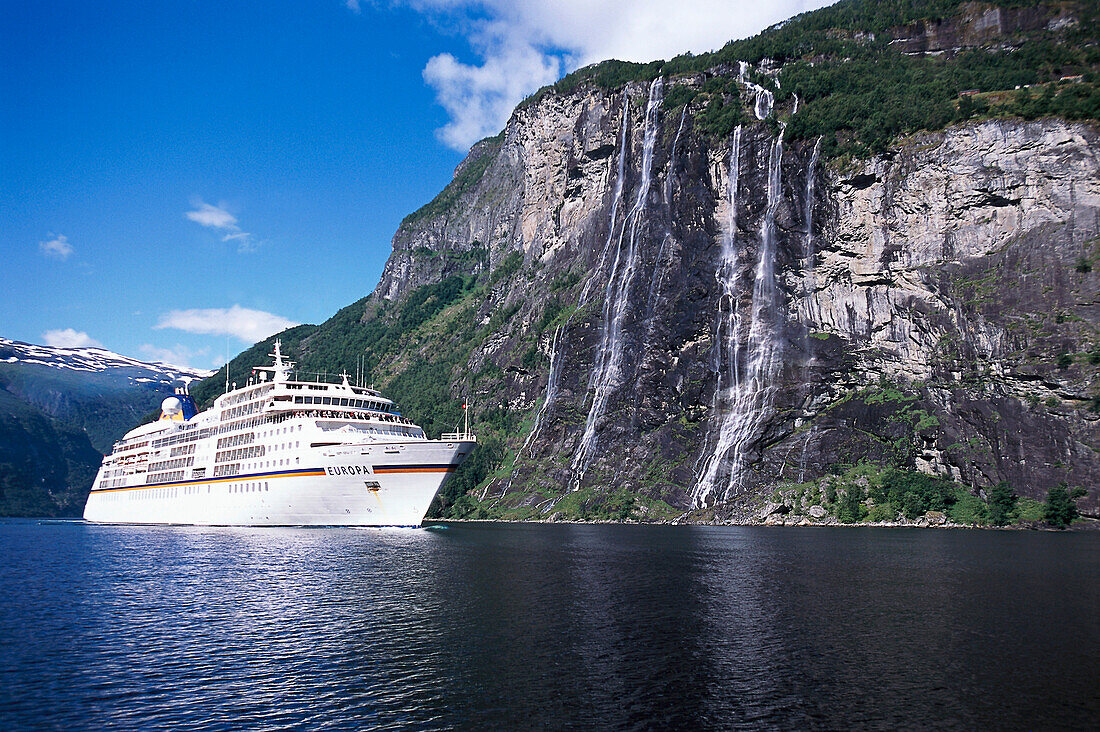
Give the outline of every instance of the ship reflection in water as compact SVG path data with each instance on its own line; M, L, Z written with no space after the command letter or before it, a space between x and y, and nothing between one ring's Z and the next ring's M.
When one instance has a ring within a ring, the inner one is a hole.
M0 607L0 723L5 728L233 728L725 728L739 726L801 728L948 726L1021 728L1090 726L1100 713L1096 648L1100 647L1100 534L915 530L529 525L462 525L422 530L114 527L18 521L0 523L3 603Z

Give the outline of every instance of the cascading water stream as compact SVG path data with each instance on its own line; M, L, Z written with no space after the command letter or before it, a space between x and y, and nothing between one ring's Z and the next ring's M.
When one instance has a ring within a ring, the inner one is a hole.
M668 218L664 235L654 263L654 273L647 296L647 336L652 333L654 321L654 312L655 298L661 278L665 252L672 237L672 185L679 142L686 118L687 104L682 111L680 122L671 149L669 159L669 170L665 180L663 201L668 213Z
M624 220L618 239L615 256L605 295L603 324L596 365L591 377L589 389L594 393L580 442L571 463L574 488L578 487L585 471L594 457L597 427L605 412L609 397L618 384L623 353L622 332L638 260L637 232L645 212L652 179L652 161L658 128L657 119L663 92L663 78L659 77L651 83L645 116L641 175L634 204Z
M812 301L816 288L814 262L816 254L813 227L813 217L816 169L819 158L821 138L818 138L814 146L808 166L804 198L806 209L803 275L803 296L804 310L803 321L805 325L804 348L808 365L813 362L813 343L809 336L810 326L815 322ZM799 483L804 481L809 443L816 429L815 425L806 433L799 463Z
M773 95L771 91L762 87L757 87L757 91L754 109L755 114L758 120L763 120L770 114L773 104Z
M816 254L813 227L813 215L816 169L819 158L821 140L819 137L814 146L808 167L805 191L806 220L805 233L803 275L803 296L805 304L805 320L807 324L813 322L812 296L815 289L815 275L814 262Z
M774 96L770 90L747 79L748 66L747 62L739 61L738 82L745 86L754 93L754 114L758 120L763 120L770 115L774 102ZM775 82L778 88L779 82L777 78Z
M508 481L500 496L506 495L512 484L516 469L523 453L537 437L556 399L563 365L567 331L574 315L586 304L597 275L606 268L607 260L611 245L615 238L616 222L623 192L625 173L625 163L627 155L626 143L629 124L629 100L624 91L617 174L613 190L608 236L596 266L589 274L578 300L577 306L565 321L557 326L552 337L549 359L550 363L545 397L538 411L531 431L518 451Z
M782 195L781 167L783 152L783 127L772 145L768 162L767 205L761 226L759 251L754 276L749 330L745 348L746 361L744 377L732 382L733 398L728 411L723 415L716 447L692 496L696 507L704 506L717 491L722 464L728 462L728 476L721 496L723 500L742 485L747 452L756 440L772 406L782 365L781 314L775 273L776 241L775 217Z
M742 128L740 124L735 130L732 141L728 176L727 209L721 236L721 253L716 277L721 291L719 301L716 326L715 369L717 376L717 383L712 405L712 414L720 415L728 412L728 406L736 396L739 388L739 344L741 325L737 288L740 252L737 237L738 190L740 173L740 155ZM718 438L714 450L704 465L703 474L695 490L696 502L703 500L713 492L722 459L732 444L732 437L725 428L727 420L723 419L719 426Z

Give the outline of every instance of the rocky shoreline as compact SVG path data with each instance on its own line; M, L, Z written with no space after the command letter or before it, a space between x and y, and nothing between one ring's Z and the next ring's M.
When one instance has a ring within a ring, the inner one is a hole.
M1100 518L1085 517L1064 529L1051 526L1043 522L1033 521L1002 526L956 523L949 521L929 520L843 523L835 519L818 521L811 520L806 517L798 517L797 521L778 520L770 521L687 521L683 520L647 522L629 519L621 521L609 520L585 520L551 517L541 519L522 520L500 519L465 519L461 518L425 519L422 523L422 527L445 524L545 524L675 526L768 526L866 528L922 528L963 530L967 529L1009 531L1038 531L1063 532L1100 531Z

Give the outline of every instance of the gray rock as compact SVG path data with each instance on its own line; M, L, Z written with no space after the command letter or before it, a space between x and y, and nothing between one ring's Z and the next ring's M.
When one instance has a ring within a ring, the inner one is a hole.
M719 281L722 236L736 233L744 257L738 293L744 340L750 329L754 276L768 204L768 164L776 139L765 123L746 123L740 137L735 231L723 233L730 221L731 139L714 141L696 127L697 104L683 118L658 108L652 158L645 158L647 84L633 83L612 91L585 86L569 94L549 93L516 111L499 139L476 145L455 175L466 184L446 207L402 223L374 300L394 300L446 276L490 273L517 252L525 266L493 283L468 318L487 325L497 313L511 314L491 333L481 335L453 373L452 394L467 393L476 373L486 406L501 407L538 425L538 431L509 435L509 447L522 452L515 471L496 480L491 491L535 495L539 485L626 489L666 501L679 512L707 508L709 520L725 520L786 484L820 478L826 466L856 457L889 464L899 439L915 444L915 460L903 466L980 487L1007 479L1019 493L1042 500L1058 463L1056 480L1092 487L1080 508L1100 511L1100 422L1084 408L1095 374L1078 361L1059 369L1058 354L1087 352L1100 322L1100 263L1080 272L1077 263L1100 232L1100 134L1093 125L1053 120L991 120L913 136L884 155L852 163L847 171L821 160L809 178L812 143L787 142L779 159L780 197L773 202L776 279L780 363L768 377L768 400L739 438L741 479L729 482L731 450L719 456L718 479L705 495L697 489L731 405L719 386L716 324L731 302ZM576 475L572 465L587 426L595 436L590 464ZM583 304L572 318L542 321L548 307L570 308ZM605 310L608 289L626 293L621 311ZM603 367L598 415L592 375ZM639 193L646 159L651 162L649 191ZM771 504L753 515L764 521L781 509ZM631 266L613 267L616 255L634 254ZM551 362L556 366L552 399L546 400ZM419 359L444 342L419 344ZM625 185L614 203L620 160Z

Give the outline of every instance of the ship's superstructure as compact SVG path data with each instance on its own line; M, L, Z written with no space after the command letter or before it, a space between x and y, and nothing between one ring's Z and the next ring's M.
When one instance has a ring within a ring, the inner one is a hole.
M469 432L443 434L441 440L429 440L422 429L400 414L393 402L372 389L350 384L345 373L341 383L295 380L276 340L272 367L257 367L247 386L228 391L201 413L184 388L163 401L160 420L130 430L104 460L86 504L84 519L100 522L220 525L331 525L418 526L439 488L475 446L477 440Z

